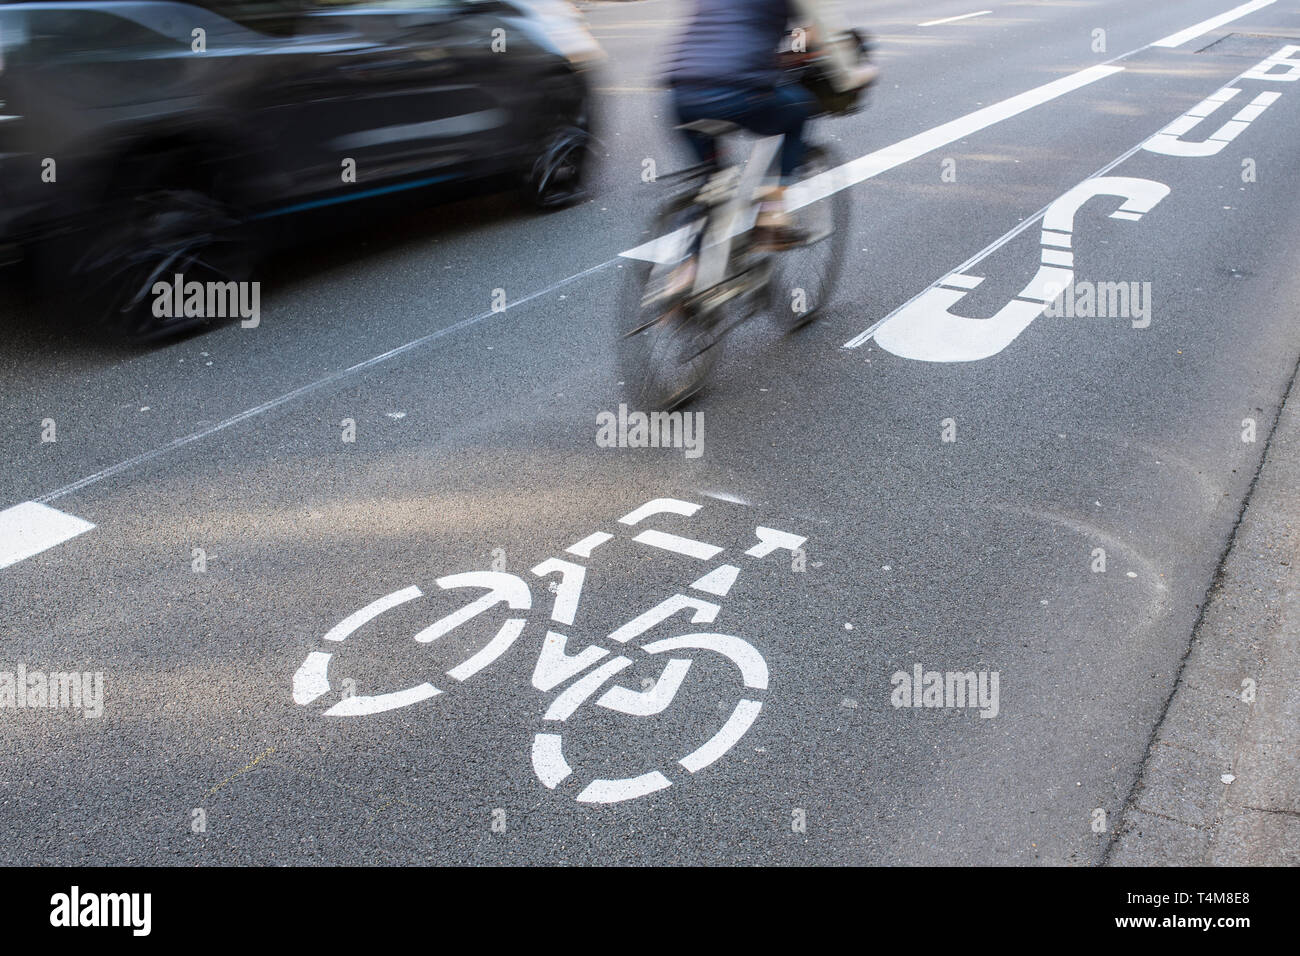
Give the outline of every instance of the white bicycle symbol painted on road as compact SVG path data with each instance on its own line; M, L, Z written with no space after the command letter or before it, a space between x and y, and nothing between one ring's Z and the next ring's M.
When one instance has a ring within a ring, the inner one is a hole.
M649 634L686 611L692 625L711 625L721 609L718 603L679 592L627 621L605 637L613 648L593 644L570 654L567 635L548 628L530 679L533 687L543 693L558 692L545 711L542 729L534 735L531 758L535 775L552 790L575 773L564 753L564 726L586 703L631 717L651 717L662 713L674 702L698 651L716 654L734 666L744 690L721 729L674 763L693 775L713 764L735 746L757 719L769 678L766 660L752 644L737 636L700 630L665 638ZM511 611L528 612L532 607L532 590L521 576L497 571L474 571L444 576L435 582L440 589L479 588L487 593L417 632L415 642L428 644L502 603ZM537 578L555 578L548 587L555 595L549 621L556 625L574 625L588 568L571 558L585 559L616 536L599 530L565 549L566 558L552 557L530 569ZM670 765L625 777L594 777L577 795L578 802L608 804L634 799L672 786ZM426 680L401 690L377 694L344 696L323 712L325 717L364 717L418 704L443 692ZM503 656L526 630L526 617L510 616L483 648L445 673L458 683L467 681ZM310 705L332 691L328 674L333 651L312 651L293 677L293 702ZM382 597L345 618L323 636L325 641L339 643L388 610L423 596L419 587L411 586ZM647 528L633 537L632 542L709 563L725 552L724 547ZM757 540L743 555L759 560L778 550L796 552L808 539L761 525L754 530ZM702 506L672 497L649 501L618 520L622 526L634 527L656 514L694 516ZM615 679L641 655L668 655L659 677L642 690L621 686ZM735 564L719 563L690 584L690 589L720 599L729 593L742 570Z

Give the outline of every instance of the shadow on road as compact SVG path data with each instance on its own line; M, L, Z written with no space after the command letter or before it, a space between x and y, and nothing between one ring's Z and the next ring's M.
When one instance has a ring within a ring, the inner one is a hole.
M542 215L523 205L517 193L488 183L450 197L431 195L412 209L413 199L368 204L365 209L340 208L304 213L261 230L255 240L258 249L255 278L273 275L277 287L286 288L342 268L379 262L406 249L437 240L455 240L517 219L525 220ZM63 288L40 288L23 262L0 268L0 325L7 342L0 368L19 369L28 359L56 357L61 361L72 360L94 368L204 334L217 326L207 326L145 347L120 344L96 328L91 317L78 314L62 300Z

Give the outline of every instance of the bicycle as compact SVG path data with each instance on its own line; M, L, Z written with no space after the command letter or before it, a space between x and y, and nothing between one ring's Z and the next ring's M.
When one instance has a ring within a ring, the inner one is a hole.
M782 136L759 137L743 166L731 165L715 172L703 164L660 178L675 190L652 218L650 261L637 261L629 270L619 308L618 358L620 375L637 408L669 410L688 401L703 387L718 359L725 336L749 318L782 302L788 303L787 333L795 332L820 317L842 271L849 237L850 207L846 178L828 145L809 143L797 182L787 190L786 205L807 237L791 250L763 251L752 240L758 213L758 193L780 149ZM810 71L803 79L824 106L818 117L856 112L859 91L847 99L824 88L824 80ZM725 121L703 120L678 127L721 139L740 132L740 127ZM859 37L860 51L865 55L870 45Z
M694 516L703 506L676 498L653 498L617 520L622 529L637 529L628 543L673 553L695 564L695 581L579 650L572 646L568 634L576 622L588 569L584 562L619 536L600 529L529 569L533 578L552 579L547 589L555 595L531 677L531 687L544 694L554 693L532 742L531 761L536 778L552 791L567 782L580 784L574 799L585 804L612 804L634 799L671 787L679 768L693 777L726 755L750 729L762 709L770 677L766 660L753 644L735 635L690 629L679 635L666 626L685 613L691 625L713 625L724 599L742 573L741 560L709 566L726 548L647 527L642 523L656 515ZM564 749L568 722L588 704L631 718L660 716L677 699L696 657L713 654L732 665L741 685L735 707L712 735L677 759L619 777L573 767ZM292 700L301 707L326 705L321 718L367 718L431 701L447 692L427 680L417 680L404 689L371 694L355 693L349 681L330 681L331 662L343 641L385 613L425 596L414 584L376 599L343 619L322 636L330 651L311 651L292 677ZM437 578L438 589L485 588L485 594L417 631L414 642L430 645L483 614L504 609L509 613L495 633L465 660L445 671L453 691L503 657L525 632L533 602L528 579L501 571L470 571ZM777 551L797 552L807 538L759 525L753 530L757 540L743 555L758 561ZM638 663L661 669L658 679L630 688L618 683L618 675Z

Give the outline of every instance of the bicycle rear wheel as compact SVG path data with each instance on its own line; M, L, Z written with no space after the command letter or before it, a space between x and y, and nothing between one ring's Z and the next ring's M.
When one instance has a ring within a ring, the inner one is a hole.
M692 308L690 299L698 241L707 221L707 209L694 201L693 193L670 200L655 217L647 238L656 240L655 261L630 260L618 311L617 344L619 371L634 407L643 410L669 410L687 401L703 387L721 349L712 323L705 322Z
M824 146L810 145L797 183L787 191L787 203L795 209L795 222L810 235L804 243L775 256L771 289L777 315L784 316L787 330L796 331L818 318L832 297L846 258L852 205L842 174L837 173L839 164L831 150Z

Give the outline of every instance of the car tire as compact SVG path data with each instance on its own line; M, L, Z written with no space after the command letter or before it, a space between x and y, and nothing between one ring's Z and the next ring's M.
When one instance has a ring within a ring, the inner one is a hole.
M187 282L244 281L248 271L246 244L239 235L240 220L227 205L198 188L145 188L134 195L127 194L110 203L93 234L80 243L72 258L71 276L81 311L108 337L125 344L141 345L176 336L210 323L211 316L155 316L152 290L156 282L172 283L177 274Z
M546 141L541 153L534 162L527 177L528 198L534 207L544 212L565 208L583 200L587 194L587 182L591 153L591 136L583 125L568 125L555 130Z
M30 252L37 282L53 296L52 305L96 336L118 344L141 345L184 334L213 321L209 316L155 317L153 287L160 280L172 284L176 274L201 282L246 280L253 258L242 216L231 202L220 198L218 171L229 167L210 158L223 154L211 144L155 142L104 166L103 187L95 194L80 197L65 217L71 228L36 245Z

